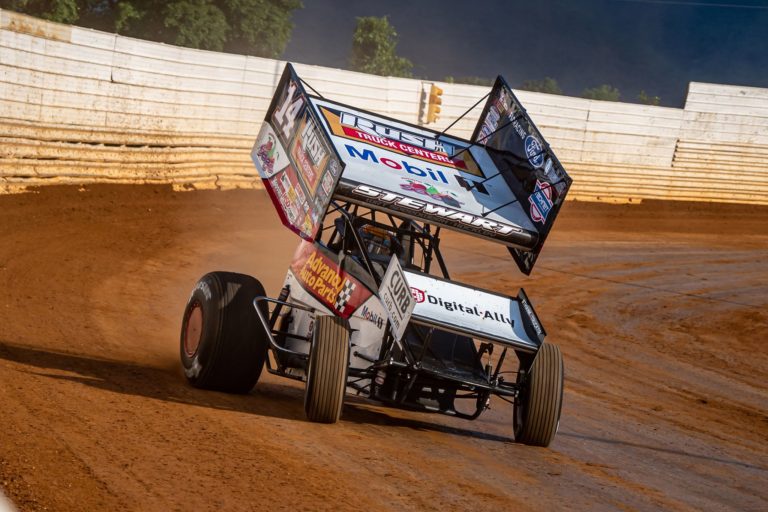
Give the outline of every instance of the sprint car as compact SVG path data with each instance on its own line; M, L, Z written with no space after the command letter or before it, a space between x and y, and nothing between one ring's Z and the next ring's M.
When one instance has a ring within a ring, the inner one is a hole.
M301 237L279 295L270 298L256 278L229 272L212 272L199 279L184 310L179 355L188 381L199 388L247 394L257 382L265 366L270 373L305 382L304 409L309 421L333 423L339 420L346 395L354 394L393 406L475 419L488 408L492 396L513 404L512 427L516 442L548 447L557 432L563 395L563 359L558 346L544 341L546 333L523 289L514 297L452 281L440 248L441 231L450 230L505 245L522 273L530 273L572 182L507 83L499 76L490 92L471 140L465 140L348 106L308 92L291 64L287 64L250 155L282 223Z

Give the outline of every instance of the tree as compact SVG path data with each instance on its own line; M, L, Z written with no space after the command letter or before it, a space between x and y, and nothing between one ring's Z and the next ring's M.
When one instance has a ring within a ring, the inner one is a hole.
M168 3L165 9L164 26L174 31L174 44L195 48L202 48L217 51L223 50L230 27L222 10L207 0L181 0Z
M144 17L145 12L139 10L132 3L126 2L117 2L114 23L115 30L119 33L123 33L128 30L133 20L140 20Z
M582 96L583 98L607 101L619 101L620 95L620 91L616 88L608 84L603 84L593 88L588 88L583 91Z
M225 48L229 51L242 53L238 48L245 48L250 52L263 57L278 58L282 55L290 39L293 28L291 18L293 11L303 8L301 0L225 0L220 2L233 30Z
M293 11L302 7L301 0L54 0L0 0L1 7L64 23L73 23L102 30L113 30L118 33L138 38L216 51L226 50L232 52L275 58L282 54L290 38L293 27L291 20Z
M80 3L85 3L77 0L5 0L0 2L0 7L36 16L53 21L63 23L72 23L78 20L79 17Z
M522 90L552 94L562 95L563 93L556 80L550 77L545 77L544 79L538 80L525 80L520 87Z
M650 96L643 90L641 90L637 97L638 101L643 104L657 106L660 104L660 96Z
M350 67L356 71L384 76L411 77L413 65L410 60L396 55L397 35L395 28L389 23L388 18L384 17L357 17L357 24L353 37L352 50L350 60Z

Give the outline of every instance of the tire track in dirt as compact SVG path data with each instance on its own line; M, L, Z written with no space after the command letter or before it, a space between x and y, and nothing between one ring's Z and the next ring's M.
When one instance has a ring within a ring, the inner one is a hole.
M565 352L566 392L561 429L550 450L531 448L512 443L511 408L497 401L477 422L399 411L351 398L339 425L311 425L303 419L302 385L268 376L247 397L205 392L187 387L177 365L177 338L181 312L193 284L202 273L217 269L251 273L265 282L269 293L276 293L297 240L279 225L263 194L251 191L174 193L163 187L102 187L79 192L73 187L43 189L39 195L0 196L0 285L5 292L0 303L0 400L6 427L0 431L0 484L22 510L126 509L131 510L497 510L501 508L569 510L763 510L768 500L764 484L768 471L765 367L768 363L760 348L766 327L768 239L766 210L664 204L635 207L568 204L532 278L521 277L503 248L449 235L443 244L449 266L458 279L514 295L524 284L552 338Z

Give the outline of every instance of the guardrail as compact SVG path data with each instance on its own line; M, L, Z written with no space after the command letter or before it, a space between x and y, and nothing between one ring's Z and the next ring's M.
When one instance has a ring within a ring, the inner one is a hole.
M51 183L127 182L170 183L177 187L260 187L248 155L285 62L189 49L52 23L0 9L0 192ZM639 201L647 198L768 204L768 89L691 83L685 109L606 102L520 91L521 99L575 181L570 198L605 201ZM418 122L424 82L417 80L381 77L335 69L297 64L297 71L318 91L341 101L413 123ZM443 114L435 128L441 129L487 92L485 87L443 83ZM480 112L480 106L450 131L468 138Z

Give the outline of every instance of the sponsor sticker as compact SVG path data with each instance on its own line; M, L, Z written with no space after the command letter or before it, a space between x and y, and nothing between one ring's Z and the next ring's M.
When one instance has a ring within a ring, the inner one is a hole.
M497 340L502 342L517 343L521 342L527 346L531 346L531 340L526 332L525 321L521 316L521 310L516 300L504 295L492 293L414 272L406 272L406 276L411 286L411 294L416 304L413 314L413 322L435 325L450 331L464 333L472 337Z
M521 297L520 302L534 329L538 336L541 338L544 334L543 330L528 301Z
M251 157L262 179L266 179L272 176L277 172L285 168L289 163L287 154L275 132L271 125L265 121L262 125L259 135L251 151Z
M417 304L425 303L440 307L449 313L456 312L472 315L481 320L486 320L514 327L515 323L513 319L506 315L502 312L489 310L475 304L464 303L443 297L438 294L432 294L426 291L411 286L411 294Z
M442 206L414 199L366 185L358 185L350 191L352 196L360 198L372 203L377 204L401 211L411 213L419 212L420 216L446 224L458 227L464 230L477 231L493 237L505 238L513 234L521 234L525 232L519 227L499 222L457 210L446 206Z
M553 209L552 192L552 186L548 183L537 180L533 193L529 196L530 210L530 217L535 221L544 224L550 211Z
M424 183L417 180L402 178L407 182L400 185L401 189L417 193L442 202L448 205L459 209L464 203L458 200L456 194L450 191L442 191L434 185L430 183Z
M335 178L339 176L340 170L340 165L338 161L334 158L332 158L329 163L328 168L329 170L331 175Z
M277 198L281 207L281 210L289 224L296 227L304 234L308 236L312 233L313 225L310 207L296 172L292 165L288 165L283 171L269 178L267 182Z
M379 290L379 297L390 321L391 330L393 335L396 340L401 340L409 322L415 305L415 301L411 293L411 289L403 271L396 256L393 255L383 278L381 286Z
M350 140L386 150L431 164L444 166L466 172L483 178L483 174L470 152L466 151L453 158L449 155L457 153L458 149L453 146L426 135L415 133L366 118L359 115L332 109L321 105L320 110L327 121L333 135Z
M310 194L314 194L323 171L330 157L330 152L323 140L319 136L317 127L308 112L300 122L291 146L291 157L302 176L304 182L308 187Z
M322 180L322 188L325 195L329 195L332 193L333 185L334 180L331 173L326 173Z
M416 165L406 159L400 159L396 160L383 156L364 146L362 148L354 146L350 144L345 144L345 148L350 157L361 160L370 162L387 168L404 172L410 175L427 179L439 183L447 184L449 183L443 171L439 168L428 167L420 163Z
M491 145L495 134L500 127L502 122L507 122L507 115L512 105L511 98L504 88L498 88L497 93L493 98L491 102L487 113L483 120L478 134L477 141L483 144ZM509 115L510 121L513 116Z
M553 180L557 178L557 176L554 171L552 158L547 158L544 167L544 171L548 178L553 179Z
M378 313L372 310L365 304L360 312L360 317L376 325L378 329L382 329L384 324L384 318Z
M528 135L525 139L524 144L525 152L529 162L534 168L541 168L544 164L544 153L543 148L539 140L532 135Z
M348 318L371 296L371 292L355 278L347 273L340 270L338 265L322 252L312 243L303 241L297 250L290 267L299 282L310 294L330 309L343 318Z

